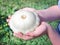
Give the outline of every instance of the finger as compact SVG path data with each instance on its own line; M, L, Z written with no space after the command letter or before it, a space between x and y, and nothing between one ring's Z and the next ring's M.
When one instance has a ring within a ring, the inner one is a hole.
M18 33L14 33L13 35L19 38L22 38L23 36L24 35L20 32Z
M40 26L35 29L35 31L27 33L27 35L35 37L41 35L45 30L46 32L46 26L44 22L42 22Z
M47 30L47 28L45 24L45 22L42 22L40 26L35 29L34 34L35 36L39 36L40 35Z
M24 35L23 35L20 33L14 33L14 37L15 36L21 39L28 40L32 39L33 37L28 36Z
M5 20L8 22L9 22L11 18L10 14L8 17L9 18Z
M29 40L33 38L33 37L25 35L24 34L22 39L27 40Z
M24 35L35 37L34 36L34 32L29 32Z
M23 8L23 10L32 11L32 12L37 11L33 8L31 8L25 7L27 8Z
M24 35L20 32L16 33L14 32L15 35L21 35L19 36Z
M11 21L9 20L11 19L6 19L7 22Z
M11 15L9 15L8 18L9 20L11 17Z

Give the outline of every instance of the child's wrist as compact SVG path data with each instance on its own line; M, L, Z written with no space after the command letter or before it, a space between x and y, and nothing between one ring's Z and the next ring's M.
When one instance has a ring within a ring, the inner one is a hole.
M35 11L37 12L41 20L42 21L46 21L46 10L39 10ZM44 15L45 15L45 16L44 17Z

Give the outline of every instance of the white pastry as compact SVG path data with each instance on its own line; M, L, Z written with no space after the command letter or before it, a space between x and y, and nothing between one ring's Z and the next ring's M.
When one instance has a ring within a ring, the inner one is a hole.
M35 12L28 11L24 10L19 10L15 12L12 16L9 22L9 25L13 32L17 32L15 33L22 32L23 34L27 34L25 33L32 31L38 26L40 22L40 18L39 18L37 13Z

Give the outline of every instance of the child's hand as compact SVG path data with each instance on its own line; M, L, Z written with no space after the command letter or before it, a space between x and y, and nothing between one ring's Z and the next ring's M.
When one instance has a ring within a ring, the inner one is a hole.
M41 36L39 35L43 34L47 32L46 29L47 31L46 22L41 22L41 25L34 30L36 31L30 32L29 32L25 35L28 35L34 37Z
M46 28L44 24L43 25L43 21L40 26L35 29L35 31L34 31L30 33L30 32L25 35L24 36L21 32L15 33L14 31L14 36L15 36L22 39L27 40L34 38L34 36L39 36L42 32L46 30ZM21 10L25 10L33 12L36 11L35 9L31 8L24 8ZM7 20L9 26L9 22L11 18L11 16L9 16ZM42 29L42 27L43 27L43 28ZM40 30L40 28L41 28L41 29ZM41 30L42 30L42 31L41 32Z
M8 17L9 18L5 20L8 22L8 24L11 18L10 14Z
M20 32L16 33L14 31L13 35L17 37L25 40L32 39L33 37L32 36L24 35ZM27 10L33 12L36 10L32 8L24 8L20 10ZM8 23L9 26L9 22L11 18L11 16L8 16L8 19L6 20Z
M39 35L43 34L47 32L46 29L47 31L46 23L44 22L42 22L40 26L35 29L35 31L27 33L25 35L20 32L16 33L14 33L14 37L15 36L22 39L27 40L29 40L36 37L41 36Z
M20 32L12 34L18 38L26 40L29 40L33 38L32 36L25 35Z

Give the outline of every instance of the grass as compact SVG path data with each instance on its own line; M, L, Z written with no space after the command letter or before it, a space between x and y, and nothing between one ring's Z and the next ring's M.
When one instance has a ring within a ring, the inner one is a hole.
M41 9L39 10L44 9L45 9L53 5L57 4L57 0L0 0L0 45L52 45L47 35L46 34L44 35L31 40L26 41L21 39L19 39L13 36L12 32L7 23L6 20L9 15L11 15L16 11L20 9L25 7L29 7L34 8L38 10ZM52 22L48 22L55 28L56 28L57 22L59 21L56 21Z

